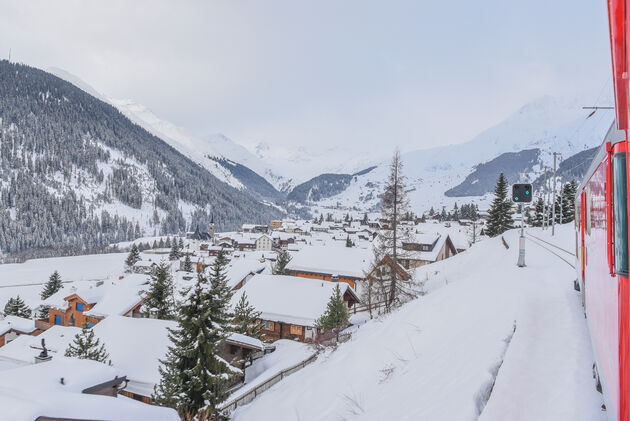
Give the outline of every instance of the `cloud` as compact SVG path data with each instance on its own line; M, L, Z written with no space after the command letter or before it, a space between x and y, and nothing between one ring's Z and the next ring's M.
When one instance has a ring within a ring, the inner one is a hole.
M395 143L405 150L462 142L502 119L528 101L543 95L594 97L611 73L605 5L595 2L532 0L522 3L498 1L458 2L400 1L382 2L361 0L305 2L284 0L258 1L56 1L0 1L0 58L12 50L13 59L42 68L56 66L72 72L111 98L131 98L151 108L162 117L200 135L219 131L244 143L264 142L281 147L325 147L341 144L386 151Z

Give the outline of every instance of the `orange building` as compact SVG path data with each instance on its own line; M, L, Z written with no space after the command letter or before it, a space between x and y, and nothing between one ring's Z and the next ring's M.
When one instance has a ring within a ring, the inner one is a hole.
M67 304L65 308L53 307L49 308L49 316L48 323L51 325L72 326L81 327L85 323L88 327L92 327L103 319L106 315L89 315L84 313L93 308L99 302L102 297L96 296L85 298L81 297L76 292L64 298L64 300ZM131 305L126 304L122 311L116 313L123 316L129 316L139 311L144 299L138 295Z

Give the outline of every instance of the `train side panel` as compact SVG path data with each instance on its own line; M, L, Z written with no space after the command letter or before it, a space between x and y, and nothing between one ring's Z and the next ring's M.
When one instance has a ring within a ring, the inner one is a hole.
M596 356L599 375L601 380L608 414L611 419L617 419L619 407L619 341L618 282L617 277L611 274L608 255L609 223L606 189L607 176L610 172L610 156L606 155L584 187L584 200L581 205L584 242L583 260L584 276L585 311L594 349Z

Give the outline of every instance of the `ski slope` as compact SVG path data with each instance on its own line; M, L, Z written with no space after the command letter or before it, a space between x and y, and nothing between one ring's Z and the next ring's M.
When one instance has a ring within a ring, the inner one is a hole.
M404 306L393 314L370 321L357 328L350 341L324 353L313 363L279 383L248 405L237 409L233 415L236 421L268 419L281 420L485 420L602 420L606 416L600 409L602 396L596 392L591 370L593 358L578 294L573 289L574 271L570 266L543 248L528 242L526 268L517 268L518 234L516 230L504 234L511 249L505 250L500 238L483 241L462 254L422 269L418 277L428 276L428 294ZM571 248L571 225L559 227L559 238L563 238L567 249Z

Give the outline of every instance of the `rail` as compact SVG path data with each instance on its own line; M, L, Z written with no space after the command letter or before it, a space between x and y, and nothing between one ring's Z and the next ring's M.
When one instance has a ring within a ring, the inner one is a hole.
M526 232L527 235L554 247L574 257L575 257L575 253L574 253L556 245L539 237L533 235L528 232Z
M315 360L319 353L315 353L308 358L282 371L254 388L248 392L228 402L224 403L219 406L219 409L230 412L241 406L248 404L253 401L256 397L264 392L280 381L285 377L290 375L298 371Z
M531 237L530 240L531 241L539 246L553 254L562 260L566 263L573 268L575 268L574 264L569 261L562 256L546 246L534 239L532 239L537 237L534 237L530 235L532 234L526 234Z

